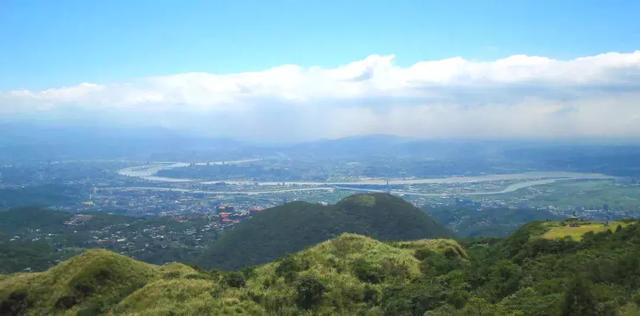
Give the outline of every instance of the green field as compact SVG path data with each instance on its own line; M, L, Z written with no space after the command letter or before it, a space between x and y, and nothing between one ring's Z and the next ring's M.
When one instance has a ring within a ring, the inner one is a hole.
M614 231L619 226L625 227L631 224L633 222L612 221L608 223L608 225L602 222L579 222L577 226L573 227L559 222L548 222L544 224L549 229L540 237L546 239L561 239L567 237L569 237L576 241L580 241L585 233L591 232L596 233L608 230Z
M589 209L602 209L605 205L612 210L640 211L640 186L636 185L621 183L614 180L583 180L573 181L569 180L567 181L559 181L555 183L531 187L519 190L511 193L477 197L473 197L474 200L485 200L488 198L501 200L514 203L526 201L531 207L541 207L554 206L561 209L570 209L578 207Z

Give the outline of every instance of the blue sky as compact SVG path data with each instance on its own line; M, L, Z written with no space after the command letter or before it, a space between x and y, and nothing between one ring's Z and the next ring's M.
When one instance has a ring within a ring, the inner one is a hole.
M0 7L0 90L37 89L72 85L83 82L107 83L148 76L188 72L230 73L261 70L284 64L335 66L361 59L372 54L396 54L395 63L403 67L419 61L461 56L471 60L492 60L516 54L537 55L560 59L566 59L612 51L631 52L640 48L640 1L355 1L64 1L21 1L1 0Z
M88 124L115 127L159 127L189 134L271 141L299 141L380 133L425 138L449 138L640 139L640 1L505 1L401 1L327 1L170 1L166 0L142 1L58 1L0 0L0 122L41 122L60 125Z

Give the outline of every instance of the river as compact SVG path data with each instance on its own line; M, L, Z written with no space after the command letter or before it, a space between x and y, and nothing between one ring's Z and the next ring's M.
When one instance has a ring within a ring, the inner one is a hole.
M158 162L145 165L125 168L118 171L120 175L137 178L153 182L182 183L186 182L203 185L223 183L236 186L259 186L270 187L274 189L217 191L208 190L150 186L144 187L131 187L109 188L107 189L169 191L221 195L249 195L272 194L302 191L321 191L344 190L360 192L390 192L395 194L431 197L446 196L465 196L503 194L512 192L529 187L554 183L555 181L613 179L613 177L601 174L556 171L482 175L476 176L456 176L436 178L363 178L355 181L333 182L303 181L262 181L240 180L226 180L204 181L191 179L162 177L157 176L158 171L190 166L190 163L180 162ZM474 183L500 181L517 181L500 190L494 191L460 192L448 193L425 193L403 190L387 190L387 185L454 184ZM216 161L196 164L201 165L239 164L257 161L258 159L245 159L230 161ZM382 187L380 188L368 188L356 187L364 185Z

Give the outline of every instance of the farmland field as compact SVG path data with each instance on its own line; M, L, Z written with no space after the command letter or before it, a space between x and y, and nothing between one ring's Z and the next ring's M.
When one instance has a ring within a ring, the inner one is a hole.
M593 209L603 209L635 211L640 211L640 185L621 183L615 180L578 180L576 181L559 181L554 183L525 188L517 191L505 194L501 196L496 195L481 197L473 197L474 200L499 199L511 204L521 201L532 207L542 207L553 206L558 209L572 209L576 208Z

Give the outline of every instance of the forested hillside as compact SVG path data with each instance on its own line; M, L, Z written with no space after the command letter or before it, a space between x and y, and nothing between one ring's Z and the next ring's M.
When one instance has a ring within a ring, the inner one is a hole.
M347 232L365 235L380 240L412 240L425 238L446 237L453 235L422 211L400 198L387 194L358 194L346 198L334 205L324 205L301 202L288 203L281 206L265 210L252 218L223 233L204 254L199 262L202 266L226 269L235 269L264 263Z
M621 222L611 225L579 222L537 222L526 225L508 238L472 242L461 246L453 240L437 239L400 242L382 242L360 235L346 234L267 264L235 272L207 271L179 264L159 266L143 263L103 250L91 250L70 259L45 272L16 274L0 276L0 315L27 315L64 314L91 315L101 313L117 315L329 315L639 315L640 309L640 226L634 222Z

